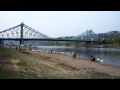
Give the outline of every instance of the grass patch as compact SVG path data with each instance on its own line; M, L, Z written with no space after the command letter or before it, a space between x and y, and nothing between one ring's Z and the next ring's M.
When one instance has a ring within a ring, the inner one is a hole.
M26 62L25 61L21 61L15 64L19 65L17 66L28 66Z
M4 70L0 70L0 79L21 79L25 78L25 74L20 72L8 71Z
M7 48L1 47L0 48L0 59L2 60L6 60L12 57L11 56L10 50L5 49Z

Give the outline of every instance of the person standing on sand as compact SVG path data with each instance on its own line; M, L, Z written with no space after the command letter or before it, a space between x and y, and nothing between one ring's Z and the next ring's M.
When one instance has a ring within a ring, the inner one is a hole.
M93 57L91 54L91 59L92 61Z
M76 59L76 53L74 53L73 58Z
M51 50L51 54L52 52L54 50Z
M91 59L92 61L96 61L96 58L91 55Z
M74 50L72 53L72 59L74 56Z

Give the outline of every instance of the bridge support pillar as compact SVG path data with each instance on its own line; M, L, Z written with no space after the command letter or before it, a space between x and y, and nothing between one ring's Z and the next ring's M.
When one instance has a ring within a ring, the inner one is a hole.
M0 40L0 46L3 46L4 44L3 40Z
M20 41L20 45L24 45L24 40L22 38Z

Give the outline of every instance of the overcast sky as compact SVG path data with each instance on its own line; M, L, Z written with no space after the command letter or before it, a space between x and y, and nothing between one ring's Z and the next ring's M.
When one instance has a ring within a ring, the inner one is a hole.
M120 31L120 11L0 11L0 31L2 31L10 28L20 24L23 20L24 24L25 24L42 33L48 36L53 37L70 36L76 36L88 30L92 29L96 34L98 33L102 33L110 31Z

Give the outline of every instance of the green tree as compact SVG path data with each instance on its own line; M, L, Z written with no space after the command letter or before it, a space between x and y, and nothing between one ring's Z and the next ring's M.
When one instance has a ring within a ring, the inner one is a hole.
M108 44L112 44L112 39L110 38L108 38L107 41Z
M118 43L120 44L120 36L118 39Z

